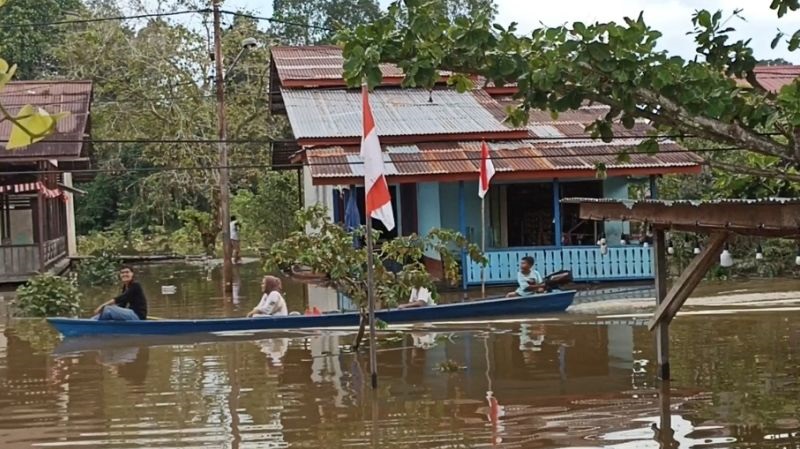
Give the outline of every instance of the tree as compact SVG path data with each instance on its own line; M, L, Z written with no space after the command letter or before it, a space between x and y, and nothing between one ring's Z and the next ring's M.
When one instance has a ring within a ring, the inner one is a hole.
M82 2L78 0L11 0L4 8L0 18L0 54L17 65L17 77L24 80L39 79L58 71L57 62L52 54L52 50L63 38L67 28L60 26L37 26L33 24L49 23L68 19L66 13L76 13L82 10Z
M315 272L324 274L335 288L358 303L365 304L367 297L367 253L365 247L354 247L354 240L363 237L364 230L360 229L353 233L345 231L343 227L331 221L325 209L319 206L298 211L296 220L300 225L298 229L272 246L266 257L266 269L288 270L297 265L307 266ZM463 235L452 230L434 229L424 236L416 235L398 237L381 245L376 257L374 279L376 298L386 306L394 306L402 298L407 297L413 286L424 286L435 292L435 287L422 260L426 251L434 251L440 255L446 280L456 286L460 278L458 250L464 250L471 259L485 264L486 260L476 245L469 243ZM394 264L400 268L392 272L386 268L388 262Z
M762 177L777 177L793 182L800 182L800 82L796 81L773 93L758 82L754 69L758 62L747 40L732 40L733 31L722 12L696 11L692 18L698 58L689 61L656 48L661 34L647 25L642 17L625 19L624 24L614 22L587 24L576 22L569 26L537 29L526 35L518 35L515 23L507 27L491 22L492 13L487 7L471 16L463 16L451 21L441 10L441 2L394 1L378 20L340 33L339 38L344 42L345 76L349 84L358 85L365 76L371 87L380 82L379 62L393 62L406 72L405 85L432 88L439 77L437 68L457 72L449 81L462 91L471 87L471 80L465 75L479 75L498 86L516 83L519 106L509 111L509 121L518 124L525 123L530 109L545 109L556 113L594 102L611 106L611 112L588 127L593 136L609 142L615 135L615 126L634 127L636 118L648 119L662 133L677 133L752 152L762 157L766 168L715 160L712 165L728 171ZM800 7L799 0L774 0L770 6L781 16ZM640 151L658 151L658 138L650 137L639 146ZM800 30L785 41L791 51L800 47ZM773 40L773 46L782 45L783 33Z
M95 81L93 112L93 135L94 139L146 140L135 144L95 144L94 149L95 165L105 170L87 189L90 193L78 203L93 218L82 221L81 231L99 230L111 226L139 229L157 226L172 229L190 224L193 229L202 229L203 246L208 246L208 235L219 231L218 148L213 142L217 137L217 118L208 35L170 20L153 19L139 25L120 21L104 21L73 28L54 52L63 68L61 75L68 78L89 78ZM245 37L254 37L261 46L243 55L235 68L226 75L226 106L229 139L254 143L229 143L232 166L253 167L231 170L232 190L252 188L270 165L269 139L282 137L285 132L284 120L269 116L266 96L269 70L268 55L269 36L258 29L255 20L237 17L223 30L223 48L226 64L234 60ZM102 4L88 12L89 17L121 15L115 4ZM210 213L213 230L185 218L204 216ZM212 143L168 142L163 141L208 140ZM281 212L284 216L293 214L295 202L291 208ZM279 203L273 210L281 211Z
M41 140L48 136L54 130L58 120L67 114L61 113L52 115L43 109L37 109L28 104L21 107L14 116L10 111L0 103L0 123L7 121L12 122L8 140L4 145L7 150L19 149ZM17 70L17 65L9 65L6 60L0 58L0 90L4 89L8 82L12 80ZM6 0L0 0L0 8L5 6ZM26 48L23 43L22 48Z
M291 45L310 45L331 43L336 30L350 28L376 19L379 15L380 11L377 1L373 0L273 0L273 18L276 19L271 28L272 33L284 44Z

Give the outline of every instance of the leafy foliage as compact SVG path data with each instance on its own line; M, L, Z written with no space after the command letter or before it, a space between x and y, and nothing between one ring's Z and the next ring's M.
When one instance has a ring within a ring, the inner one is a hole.
M47 274L40 274L29 279L27 283L18 288L16 304L22 315L40 317L53 316L76 316L80 309L81 294L74 282L66 278Z
M97 255L105 253L124 255L153 254L167 254L194 255L203 253L203 249L198 243L197 237L191 237L185 228L174 231L168 231L162 227L155 226L142 229L135 229L129 230L116 227L106 231L97 231L78 237L78 249L81 254L92 255Z
M252 187L241 189L234 196L232 202L232 212L238 219L240 223L240 240L244 250L257 245L264 247L286 238L294 231L299 229L295 217L295 213L300 206L298 186L295 172L269 172L262 174Z
M273 245L266 256L265 268L286 270L295 265L304 265L316 272L326 274L333 285L355 301L364 304L366 300L366 281L367 253L364 247L354 248L354 241L363 237L364 229L349 233L340 226L331 222L324 208L317 206L298 211L297 220L302 229L293 232L285 239ZM426 251L434 251L441 256L446 280L456 284L460 278L459 261L456 251L465 250L471 259L485 263L485 259L476 245L469 243L465 237L452 230L434 229L427 236L411 235L394 239L380 245L375 254L376 264L374 268L376 299L389 306L395 305L401 298L407 297L413 286L424 286L435 292L436 288L422 261ZM387 268L392 265L399 267L394 273ZM378 241L379 235L375 230L374 240Z
M406 74L405 85L432 88L439 78L438 69L453 71L462 75L481 75L496 86L517 84L519 107L509 111L509 121L516 124L525 122L530 109L545 109L555 113L576 108L585 102L598 102L611 107L611 112L588 128L594 137L607 141L614 137L615 125L632 129L637 118L649 119L660 131L695 136L718 143L745 149L767 158L765 169L742 165L725 165L724 169L763 177L776 176L795 182L800 180L800 80L788 85L779 92L771 92L759 84L753 69L758 63L747 41L733 39L735 30L721 12L697 11L692 18L698 57L689 61L656 48L662 34L648 26L642 15L617 22L587 24L579 22L564 26L539 28L526 35L519 35L514 24L507 27L492 23L492 12L487 6L471 15L452 19L441 9L442 1L410 2L397 0L391 3L387 12L374 22L340 32L339 37L344 44L345 76L349 84L358 85L364 77L372 87L382 81L378 63L395 62ZM770 6L780 16L797 9L797 0L774 0ZM800 31L793 34L787 44L791 50L800 45ZM658 140L654 137L643 148L653 149Z
M117 281L120 262L118 258L108 253L103 253L97 256L79 261L76 266L77 279L80 284L93 286L102 285L110 285Z
M273 17L281 21L272 23L271 30L274 35L279 37L282 44L289 45L309 45L331 43L335 30L353 27L361 23L367 23L377 18L379 14L378 2L374 0L273 0Z

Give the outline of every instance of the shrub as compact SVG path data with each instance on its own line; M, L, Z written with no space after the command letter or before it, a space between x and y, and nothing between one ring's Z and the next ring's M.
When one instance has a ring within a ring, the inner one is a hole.
M66 278L47 274L40 274L31 278L28 282L17 289L17 295L16 304L19 310L23 315L40 317L53 316L76 316L80 309L81 295L75 283Z
M81 260L76 266L77 279L80 284L93 286L113 284L117 279L117 274L119 263L119 259L112 255L105 253L89 259Z

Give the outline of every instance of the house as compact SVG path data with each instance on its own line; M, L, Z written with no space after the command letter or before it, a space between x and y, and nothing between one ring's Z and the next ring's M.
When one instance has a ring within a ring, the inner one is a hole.
M702 159L669 140L662 141L660 154L631 153L628 161L621 162L615 154L636 145L651 128L643 121L630 130L617 126L615 139L610 144L589 138L584 127L609 111L606 106L588 105L553 118L549 112L533 111L527 126L513 127L504 121L513 88L477 88L461 95L446 86L446 73L442 73L442 83L432 90L400 88L403 72L391 65L382 65L384 82L369 96L385 155L384 160L398 227L387 237L425 232L440 227L458 230L476 243L481 241L480 203L477 184L481 141L487 141L497 171L487 198L487 282L497 284L514 282L520 257L533 255L540 271L549 272L570 268L577 280L627 280L652 278L651 248L637 245L617 245L630 230L627 223L581 222L573 205L561 205L562 197L628 198L630 185L659 175L700 173ZM305 205L324 204L331 212L331 218L342 221L345 201L352 192L363 199L363 180L363 169L358 152L361 132L361 91L346 88L342 77L342 50L332 46L276 47L272 49L270 104L272 113L286 113L295 141L280 146L273 156L285 158L291 152L302 170ZM480 283L480 266L464 258L464 286ZM602 255L595 242L604 234L612 247ZM427 263L435 272L438 254L427 254ZM599 165L606 165L606 178L597 179ZM290 165L276 159L274 164Z
M58 122L56 131L44 140L19 150L10 151L3 148L12 128L8 120L0 123L0 183L0 283L21 283L33 274L46 271L61 272L68 266L68 256L76 254L76 238L73 194L79 192L72 187L72 171L88 167L88 136L90 125L90 107L92 95L92 83L88 81L24 81L8 83L0 93L0 103L13 115L27 103L53 113L67 111L71 114Z

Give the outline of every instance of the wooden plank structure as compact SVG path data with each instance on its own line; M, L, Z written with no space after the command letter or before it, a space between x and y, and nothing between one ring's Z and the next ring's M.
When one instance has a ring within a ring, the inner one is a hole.
M719 256L728 238L733 234L779 238L800 239L800 198L776 198L753 200L677 201L568 198L561 202L579 205L580 219L604 221L609 220L635 221L649 225L653 230L655 286L657 307L648 325L650 331L655 331L660 378L666 380L670 378L669 361L669 324L711 267L719 261ZM666 243L665 233L669 230L707 234L711 235L706 245L674 282L671 288L667 290Z

